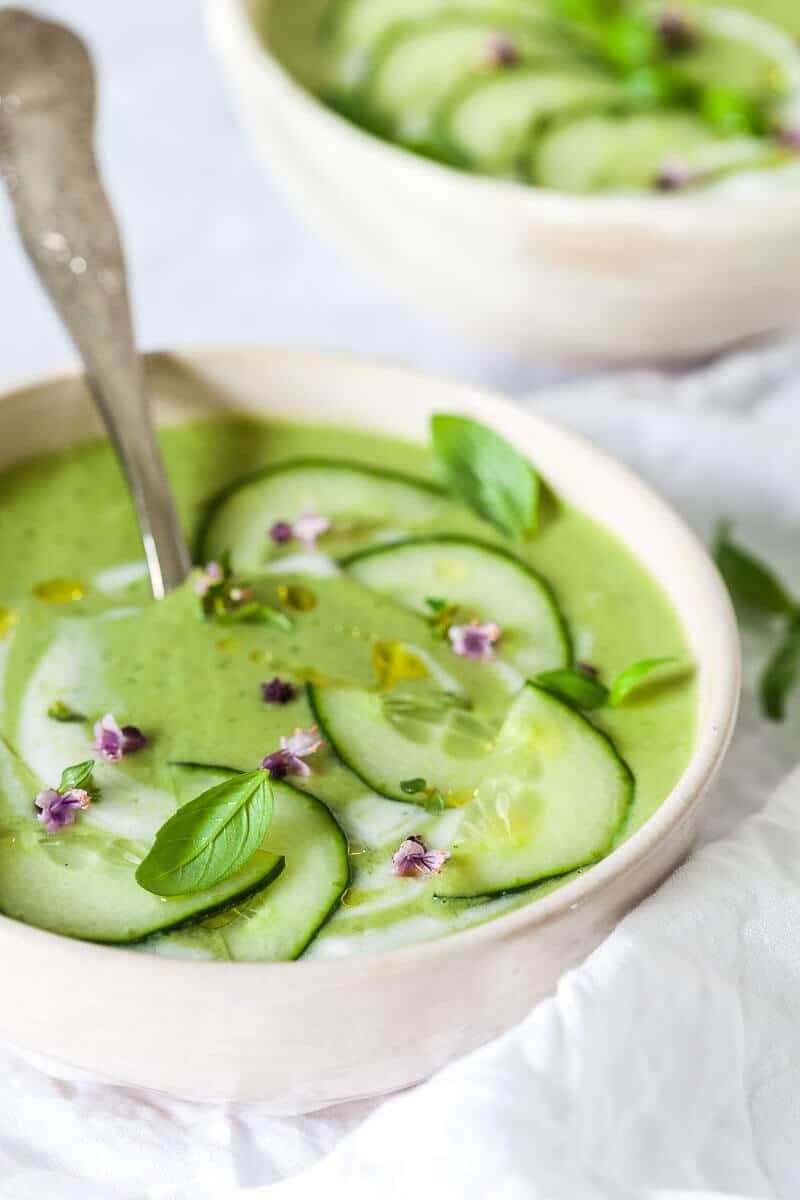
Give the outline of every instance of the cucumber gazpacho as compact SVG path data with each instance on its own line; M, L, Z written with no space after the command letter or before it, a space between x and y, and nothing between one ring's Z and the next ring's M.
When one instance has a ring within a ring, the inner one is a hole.
M800 6L793 0L500 0L271 0L263 5L265 40L300 81L343 115L381 137L452 166L570 193L637 190L673 191L705 185L739 173L781 167L787 181L800 175Z
M464 417L435 416L430 449L349 429L227 419L166 429L160 438L184 522L193 532L197 566L188 582L159 603L150 598L130 505L110 445L100 440L19 464L0 476L0 554L8 565L0 598L0 909L6 915L64 935L167 955L244 961L339 956L435 938L530 902L601 859L648 818L677 782L692 750L696 710L695 683L681 625L657 582L613 536L554 495L529 462L493 431Z

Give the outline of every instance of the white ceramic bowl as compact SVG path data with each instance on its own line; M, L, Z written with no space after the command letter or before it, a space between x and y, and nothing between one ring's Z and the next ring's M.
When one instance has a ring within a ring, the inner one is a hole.
M0 1038L115 1082L145 1086L188 1098L264 1100L274 1112L295 1112L408 1085L508 1027L554 987L561 973L584 957L628 910L684 857L691 845L708 790L723 757L735 720L739 681L739 643L728 597L715 569L694 536L662 501L625 469L581 439L490 394L368 362L312 353L241 349L153 355L148 360L152 392L162 424L235 411L348 424L424 440L432 411L456 411L490 423L536 462L556 492L612 530L663 584L685 626L699 676L700 708L696 746L683 777L655 815L631 839L585 875L535 903L485 925L426 944L370 956L331 961L261 964L173 960L71 940L0 917ZM97 433L98 423L81 376L49 379L0 397L0 469L24 458Z
M747 338L787 328L800 319L800 187L752 186L698 195L627 197L573 197L458 172L386 144L337 116L297 85L267 49L255 29L254 14L270 0L205 0L209 36L255 146L271 170L312 224L344 253L385 278L394 292L424 305L477 336L512 350L562 358L620 362L686 360L721 350Z

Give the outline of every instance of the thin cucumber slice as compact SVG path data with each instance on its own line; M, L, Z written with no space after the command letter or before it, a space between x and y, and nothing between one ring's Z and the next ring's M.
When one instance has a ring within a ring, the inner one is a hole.
M495 653L500 661L509 663L527 677L571 662L570 636L550 586L533 568L501 548L456 535L415 539L362 551L341 561L347 572L369 588L424 616L432 615L427 600L440 598L457 609L452 623L461 624L474 620L495 622L503 632Z
M520 889L593 863L609 852L629 808L633 792L633 776L609 739L571 706L529 683L514 702L475 790L474 798L464 807L451 842L452 856L435 882L436 894L449 898L496 894Z
M498 36L510 39L520 62L562 57L564 53L564 36L559 28L546 22L502 19L490 21L468 12L397 26L378 42L364 85L365 108L373 125L387 135L412 145L424 143L431 133L436 111L452 88L468 78L503 71L505 67L492 63L492 52Z
M331 460L295 460L267 468L233 485L213 501L197 543L201 561L218 558L229 551L234 572L242 575L257 571L285 550L270 540L269 531L276 522L296 520L306 504L333 522L332 530L320 539L320 548L336 555L393 534L400 536L423 526L447 509L448 498L436 485L397 473Z
M326 15L325 30L329 43L340 53L366 51L395 25L446 14L470 12L478 14L488 20L515 18L526 15L545 16L549 14L547 0L334 0Z
M543 134L532 150L529 167L529 178L540 186L572 193L590 193L603 190L655 189L664 173L676 170L704 182L733 170L771 165L776 159L775 147L756 137L717 137L701 119L688 113L675 111L658 111L623 115L607 113L584 114L555 124Z
M437 115L435 130L436 139L446 156L470 169L488 174L506 176L519 172L524 150L536 125L544 119L573 108L605 105L619 99L623 94L615 81L603 72L575 68L544 65L522 66L477 79L471 78L448 97Z
M193 928L151 939L143 948L162 955L252 961L282 961L295 959L304 951L340 901L350 879L347 840L327 807L315 797L276 780L273 785L274 814L264 847L285 860L285 869L274 887L236 903L221 914ZM184 770L190 780L193 796L231 776L229 768L189 765Z
M0 835L0 911L13 918L56 933L95 942L130 943L163 929L182 925L246 899L272 882L283 870L283 856L261 849L235 876L201 893L164 901L141 888L135 880L135 871L150 843L117 836L80 817L76 823L50 835L35 819L33 799L41 787L32 773L0 741L0 778L2 782L2 831Z

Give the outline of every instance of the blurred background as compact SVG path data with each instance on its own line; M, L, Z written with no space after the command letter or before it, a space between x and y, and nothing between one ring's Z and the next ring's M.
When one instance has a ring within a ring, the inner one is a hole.
M38 0L34 9L71 24L88 39L96 59L100 87L99 154L127 247L138 333L141 347L232 341L319 346L378 356L521 394L566 372L482 348L387 295L322 244L297 217L260 168L233 113L217 67L206 44L200 0L141 0L121 7L106 0ZM47 372L76 358L44 298L13 233L9 206L0 192L0 268L3 314L0 324L0 388L32 373Z

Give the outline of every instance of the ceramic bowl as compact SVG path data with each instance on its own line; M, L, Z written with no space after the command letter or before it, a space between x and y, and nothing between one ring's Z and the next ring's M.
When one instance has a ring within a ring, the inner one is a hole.
M385 279L392 291L439 314L468 333L509 350L563 359L620 362L689 360L722 350L740 341L795 325L800 313L800 183L791 187L749 185L681 196L573 197L455 171L384 143L331 112L295 82L268 51L256 28L271 0L206 0L209 37L254 144L273 175L316 229L343 253Z
M617 920L684 859L733 728L740 684L737 630L726 591L702 547L681 520L633 474L578 437L491 394L369 362L309 352L234 349L151 355L148 360L149 380L161 424L241 412L345 424L425 441L432 412L455 411L491 425L533 459L557 493L614 532L660 581L683 621L698 671L700 702L696 743L690 762L673 792L644 827L591 871L528 907L436 942L343 960L264 964L174 960L74 941L0 917L0 1039L108 1080L200 1100L262 1100L275 1113L298 1112L411 1084L515 1023L611 930ZM0 467L96 434L100 429L83 379L76 374L39 382L0 397Z

